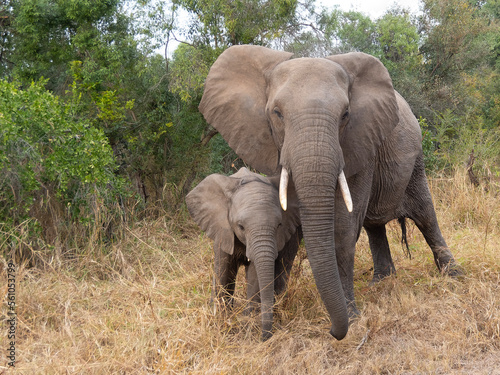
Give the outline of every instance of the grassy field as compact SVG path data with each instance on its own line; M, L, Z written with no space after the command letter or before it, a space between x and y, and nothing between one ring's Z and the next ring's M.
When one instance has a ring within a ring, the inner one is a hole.
M465 271L465 276L458 280L440 275L434 264L432 254L414 223L409 224L408 236L412 257L406 257L400 243L400 230L396 222L388 224L388 233L397 274L369 288L372 263L366 235L362 234L357 248L355 270L355 294L362 316L351 327L346 339L338 342L328 334L330 323L317 291L303 247L294 266L288 292L277 303L275 334L268 342L260 342L259 318L242 315L244 293L242 276L237 291L238 300L232 315L223 317L213 313L210 301L213 256L210 242L191 221L169 218L140 222L127 229L123 239L107 248L86 250L80 258L58 255L46 260L45 266L28 269L18 264L16 294L17 314L16 369L7 369L5 358L8 346L6 325L2 324L0 373L45 374L105 374L109 373L168 374L500 374L500 195L492 189L488 193L470 186L464 175L459 174L453 179L431 180L431 186L442 231L457 260ZM6 283L0 282L2 296L8 295ZM3 302L2 317L5 322L8 310ZM4 261L0 280L7 279Z

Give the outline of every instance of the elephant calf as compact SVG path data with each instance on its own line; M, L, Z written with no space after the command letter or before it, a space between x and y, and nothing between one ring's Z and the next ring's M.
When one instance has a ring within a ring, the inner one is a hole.
M288 191L288 206L286 211L281 210L278 193L279 177L264 177L242 168L232 176L213 174L207 177L186 196L187 207L192 217L214 242L215 263L214 294L216 301L227 307L231 306L238 269L242 265L246 267L247 287L247 298L253 302L261 302L262 328L262 340L270 338L273 321L274 292L281 293L285 289L288 275L297 252L299 239L298 230L300 223L298 206L293 191Z

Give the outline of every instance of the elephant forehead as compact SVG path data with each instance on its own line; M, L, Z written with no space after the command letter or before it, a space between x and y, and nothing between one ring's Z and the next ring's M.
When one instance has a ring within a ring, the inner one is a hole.
M319 58L299 58L286 61L277 66L271 78L272 81L295 81L320 82L338 85L347 88L349 84L349 78L345 70L338 64L330 60Z
M281 217L281 209L277 189L270 185L258 181L254 181L241 186L233 195L231 209L233 216L242 219L273 220L277 217Z
M249 181L243 181L235 193L233 200L248 204L250 204L254 206L275 204L279 207L278 191L272 184L261 181L257 179Z

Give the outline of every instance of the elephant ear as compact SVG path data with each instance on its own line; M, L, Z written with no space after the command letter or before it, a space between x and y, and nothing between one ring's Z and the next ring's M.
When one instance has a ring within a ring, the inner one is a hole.
M189 213L202 230L214 241L214 249L220 249L225 252L232 255L234 251L234 234L228 219L229 205L230 200L228 196L239 184L241 180L217 174L213 174L207 177L186 196L186 202Z
M278 251L281 251L284 247L286 243L296 231L299 226L301 225L298 201L293 181L290 181L287 190L287 210L282 212L282 225L278 228L276 236ZM278 195L280 175L277 176L269 177L269 181L276 187Z
M365 53L356 52L326 57L328 59L341 65L348 74L350 81L350 119L340 138L341 146L344 152L345 167L344 171L347 178L360 171L368 162L374 158L380 145L389 135L399 121L398 108L395 92L388 71L378 59Z
M276 51L260 46L243 45L230 47L220 55L211 68L205 83L205 90L199 106L200 111L211 125L216 128L234 151L248 164L260 172L267 174L275 174L279 159L278 150L272 137L265 112L267 97L266 93L267 87L266 74L274 69L277 65L291 57L291 53Z

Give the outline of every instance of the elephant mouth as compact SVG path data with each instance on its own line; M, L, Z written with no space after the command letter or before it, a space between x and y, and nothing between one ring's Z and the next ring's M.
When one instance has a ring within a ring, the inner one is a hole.
M279 197L281 206L284 211L288 210L287 209L287 192L289 177L289 173L287 169L283 166L281 173L279 189ZM353 208L353 204L346 178L344 173L342 169L338 177L338 181L341 192L348 211L348 212L352 212Z

